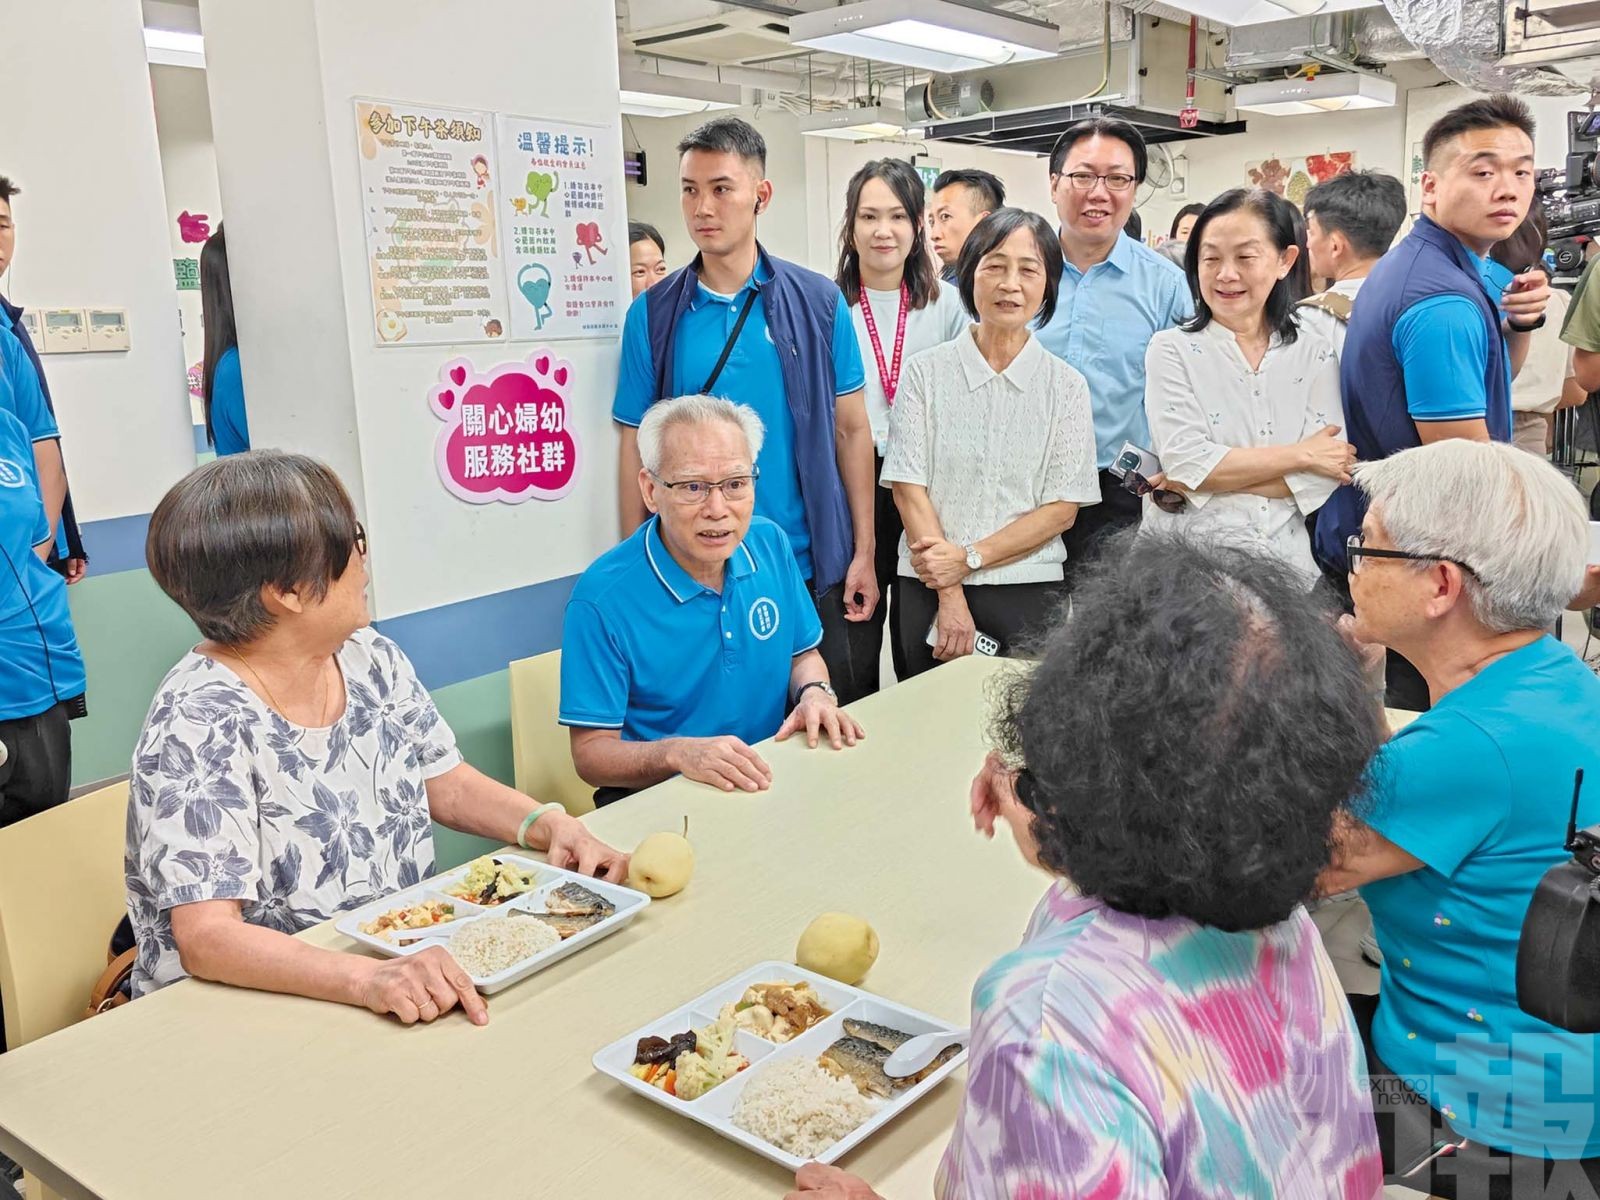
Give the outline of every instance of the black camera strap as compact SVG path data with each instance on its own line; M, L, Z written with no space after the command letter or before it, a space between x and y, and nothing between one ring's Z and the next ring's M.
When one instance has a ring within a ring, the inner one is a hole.
M717 361L701 390L701 394L710 395L738 339L753 306L759 296L760 288L753 286L744 306L732 329Z

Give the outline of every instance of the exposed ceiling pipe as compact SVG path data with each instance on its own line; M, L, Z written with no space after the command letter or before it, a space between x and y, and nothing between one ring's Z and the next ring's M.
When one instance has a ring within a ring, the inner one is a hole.
M806 88L806 75L770 69L706 64L653 55L635 53L622 55L622 65L643 72L688 79L716 81L775 92L804 92ZM853 92L848 79L818 72L815 78L815 94L819 99L842 100L852 98Z
M1554 68L1543 66L1507 66L1501 62L1501 24L1505 0L1383 0L1402 36L1426 55L1451 80L1478 91L1560 95L1588 92L1588 86Z
M1353 14L1352 39L1357 58L1382 63L1423 60L1427 55L1402 34L1388 10L1368 7Z

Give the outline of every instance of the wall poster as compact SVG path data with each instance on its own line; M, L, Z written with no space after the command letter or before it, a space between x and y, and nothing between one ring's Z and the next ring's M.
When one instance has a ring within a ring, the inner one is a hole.
M379 345L501 341L507 336L508 312L502 256L496 225L497 174L490 113L386 101L356 100L355 111L359 150L361 211L366 234L373 301L374 336Z
M507 294L511 308L511 338L522 340L618 337L630 292L621 150L615 128L502 114L497 117L497 145L503 178L498 219L505 230Z

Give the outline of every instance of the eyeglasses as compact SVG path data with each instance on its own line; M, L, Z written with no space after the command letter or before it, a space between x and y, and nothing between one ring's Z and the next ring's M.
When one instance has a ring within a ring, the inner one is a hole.
M1360 574L1362 558L1375 558L1395 560L1432 562L1447 562L1455 565L1475 580L1481 583L1482 579L1472 567L1463 561L1445 556L1422 554L1364 546L1364 534L1356 533L1348 536L1346 542L1349 575Z
M1093 189L1097 182L1103 181L1109 191L1122 192L1132 187L1138 181L1134 175L1123 173L1098 174L1090 171L1079 170L1063 173L1060 177L1068 180L1074 190L1087 191Z
M1136 471L1130 470L1124 476L1123 485L1126 490L1137 496L1150 495L1153 503L1164 512L1175 514L1184 510L1187 504L1187 497L1177 490L1154 487L1146 477Z
M651 472L652 476L660 486L665 487L675 503L685 506L697 506L706 502L714 491L720 491L727 502L735 503L751 497L754 483L759 477L759 469L753 466L749 474L732 476L719 481L691 480L670 482Z
M366 558L368 554L368 541L366 532L363 526L358 520L355 524L355 535L354 542L355 548L361 557Z

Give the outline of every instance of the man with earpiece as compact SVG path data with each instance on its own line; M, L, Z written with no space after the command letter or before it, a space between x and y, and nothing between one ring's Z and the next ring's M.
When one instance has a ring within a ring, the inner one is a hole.
M15 415L8 380L0 373L0 828L66 801L71 777L70 718L81 714L86 683L84 666L71 622L64 578L45 563L54 538L37 477L30 433Z

